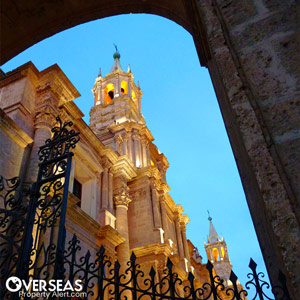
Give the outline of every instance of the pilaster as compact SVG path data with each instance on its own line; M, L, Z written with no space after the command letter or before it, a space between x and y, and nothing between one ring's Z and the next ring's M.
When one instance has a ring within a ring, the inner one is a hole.
M115 182L114 201L115 206L116 210L116 228L121 235L125 238L124 242L118 246L117 252L119 261L121 265L125 266L130 257L129 254L129 240L128 217L128 206L131 201L129 194L129 189L127 186L126 178L124 176L115 178Z

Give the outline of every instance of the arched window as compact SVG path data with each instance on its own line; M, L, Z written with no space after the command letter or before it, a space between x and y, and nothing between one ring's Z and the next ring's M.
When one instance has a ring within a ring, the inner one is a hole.
M213 257L215 262L219 261L219 252L217 248L213 248Z
M223 258L225 258L225 252L223 247L221 247L222 257Z
M121 95L129 94L128 93L128 86L126 81L121 81Z
M104 90L104 104L108 104L112 102L112 100L114 97L114 85L112 83L108 83L110 84L107 84Z
M137 108L137 99L136 95L134 91L132 91L132 98L134 102L135 106L135 111Z

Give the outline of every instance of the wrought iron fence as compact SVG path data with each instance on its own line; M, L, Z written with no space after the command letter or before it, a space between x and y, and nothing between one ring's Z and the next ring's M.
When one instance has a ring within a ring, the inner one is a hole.
M238 282L237 277L232 271L230 278L230 284L225 284L219 276L213 274L213 266L209 260L206 266L209 276L209 280L200 286L192 273L187 274L187 278L180 278L176 272L170 259L166 262L166 267L162 273L157 272L152 266L148 273L138 264L134 252L126 266L121 266L117 260L110 259L102 246L94 255L89 251L82 253L81 245L76 235L66 244L65 221L70 173L71 168L72 152L79 140L79 133L67 128L73 126L71 122L63 124L58 117L59 126L52 128L53 137L45 142L38 152L40 161L37 180L34 184L20 182L20 178L5 179L0 176L0 299L21 299L17 293L9 292L5 286L6 281L10 276L15 276L28 282L31 279L43 279L48 282L52 279L59 279L63 282L69 281L72 287L78 278L83 284L81 293L75 296L58 296L54 293L47 295L47 299L84 299L107 300L192 300L237 300L250 299L247 291L252 288L254 292L252 299L273 299L265 293L265 289L271 290L270 286L263 278L264 274L256 272L256 264L251 258L249 266L252 272L248 274L249 281L245 285L244 290ZM279 280L280 286L273 287L272 291L276 300L290 300L284 275L280 272ZM22 299L31 299L32 297L25 294ZM44 299L46 296L37 296L36 299Z
M114 261L105 254L105 250L102 245L93 258L89 250L83 255L81 252L81 247L80 242L75 234L73 238L68 244L65 254L65 264L64 262L65 273L64 280L69 280L73 285L75 277L84 281L83 290L86 296L82 298L78 297L77 299L114 300L125 299L140 300L144 299L155 300L215 300L274 299L267 295L268 290L274 293L275 299L280 300L287 300L291 299L286 288L285 279L282 273L279 278L281 285L272 289L268 283L263 280L264 274L256 271L256 264L251 258L249 266L251 271L248 275L249 280L245 285L245 289L242 288L235 273L232 271L230 277L230 282L225 285L222 279L218 275L214 275L212 262L208 261L206 267L209 274L209 281L198 287L194 275L190 272L185 280L178 275L174 270L172 261L168 258L163 274L158 274L152 266L148 274L144 271L142 266L136 262L136 257L133 251L125 269L120 273L120 265L117 259ZM254 291L252 298L249 298L249 291Z
M27 183L22 183L20 178L16 177L8 180L0 176L0 299L19 299L18 295L7 290L5 284L6 280L13 275L28 282L31 278L40 279L61 278L63 270L65 235L65 219L72 154L71 150L75 147L80 138L78 133L67 128L72 126L72 122L63 124L58 116L59 125L52 129L53 137L45 141L44 145L39 150L39 161L37 181L33 184Z

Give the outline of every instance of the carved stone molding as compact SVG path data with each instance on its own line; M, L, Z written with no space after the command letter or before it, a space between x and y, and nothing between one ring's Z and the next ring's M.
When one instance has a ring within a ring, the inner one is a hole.
M151 189L157 189L158 187L158 185L155 179L153 178L151 178L150 181L150 185Z
M124 185L116 191L115 190L114 201L116 207L120 206L124 206L128 208L129 203L132 201L132 200L129 194L129 188L125 185Z
M119 144L121 144L123 141L123 139L121 135L118 135L116 138L116 142Z
M108 158L104 156L102 156L100 161L101 163L101 167L102 165L103 169L110 169L112 165Z
M56 116L54 111L52 112L50 112L46 110L46 111L37 112L34 119L34 124L36 128L48 128L50 129L55 125L56 121Z
M134 140L139 140L140 139L140 135L136 133L132 134L133 141Z
M130 197L126 195L116 195L118 196L114 196L114 202L116 206L116 207L121 206L126 206L124 207L128 208L129 203L132 201Z

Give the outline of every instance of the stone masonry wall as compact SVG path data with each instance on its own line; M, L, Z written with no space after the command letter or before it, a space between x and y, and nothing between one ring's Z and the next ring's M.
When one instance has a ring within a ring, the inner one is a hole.
M297 24L296 18L298 10L295 1L282 3L278 1L229 1L214 0L210 1L198 1L198 7L205 24L212 57L208 64L209 69L241 176L252 216L271 279L278 276L279 267L289 276L296 290L300 288L300 267L298 257L300 253L299 206L296 200L296 195L299 188L299 163L297 149L299 141L299 115L296 111L299 107L299 71L293 66L297 65L295 51Z

